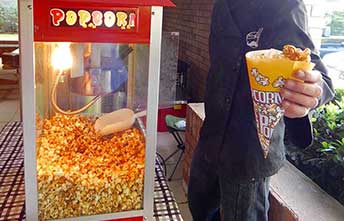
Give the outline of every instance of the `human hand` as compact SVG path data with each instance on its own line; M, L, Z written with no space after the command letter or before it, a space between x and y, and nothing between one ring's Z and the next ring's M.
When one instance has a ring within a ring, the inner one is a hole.
M318 71L313 71L309 72L301 70L298 71L293 74L297 78L303 81L303 82L298 81L294 80L286 80L285 86L281 90L281 95L283 99L282 103L282 107L285 111L284 116L291 118L300 118L306 116L309 112L310 109L317 107L318 103L318 99L322 94L322 89L320 85L322 81L322 74Z

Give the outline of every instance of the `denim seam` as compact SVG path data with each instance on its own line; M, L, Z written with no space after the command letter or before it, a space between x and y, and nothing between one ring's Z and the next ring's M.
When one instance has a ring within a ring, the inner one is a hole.
M264 178L264 184L263 182L264 186L264 195L265 193L264 202L264 209L265 213L268 211L269 207L268 205L269 201L268 202L267 198L269 194L269 185L267 184L268 182L268 178ZM264 214L267 215L269 214Z
M236 198L235 213L235 218L234 216L235 220L236 221L238 220L238 210L239 212L238 207L239 201L241 189L241 185L239 183L238 186L238 190Z

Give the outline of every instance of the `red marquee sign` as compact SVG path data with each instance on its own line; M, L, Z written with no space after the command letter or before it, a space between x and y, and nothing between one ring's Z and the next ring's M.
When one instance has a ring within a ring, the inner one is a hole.
M125 30L131 30L136 28L137 20L137 10L123 10L121 9L113 11L113 10L95 10L73 9L69 9L53 8L50 9L51 21L51 25L55 27L73 27L94 28L92 29L101 28L105 28L112 29L110 28Z
M151 6L174 6L169 0L137 0L133 1L113 0L56 0L34 0L34 40L38 41L55 42L53 41L84 42L143 43L149 43L150 38L151 10Z

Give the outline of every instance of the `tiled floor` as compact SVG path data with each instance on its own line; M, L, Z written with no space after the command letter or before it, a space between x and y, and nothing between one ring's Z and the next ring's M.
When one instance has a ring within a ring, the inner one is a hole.
M5 90L1 90L0 86L0 131L7 122L14 121L20 121L20 102L19 91L15 89L9 91ZM168 183L176 199L183 217L185 221L192 221L187 202L187 198L182 185L182 163L181 161L172 179L173 180ZM157 148L159 153L164 157L168 156L171 153L176 149L176 143L172 135L167 132L158 133L158 143ZM171 173L176 162L179 154L177 154L167 162L167 169L168 175Z

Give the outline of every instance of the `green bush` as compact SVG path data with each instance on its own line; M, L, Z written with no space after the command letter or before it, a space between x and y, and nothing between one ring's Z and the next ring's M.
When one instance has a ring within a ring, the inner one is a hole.
M342 89L336 91L336 96L334 100L327 104L322 106L315 110L312 119L314 131L314 144L305 149L301 149L295 146L286 139L287 151L287 159L309 177L334 198L344 205L344 90Z
M330 25L331 29L331 35L342 36L344 35L344 11L334 11L332 15L331 16L331 21Z
M317 109L313 115L313 122L315 139L314 144L312 148L320 154L326 161L332 161L336 163L340 164L344 166L344 89L339 89L341 90L336 90L336 96L334 100L328 104L324 105Z

